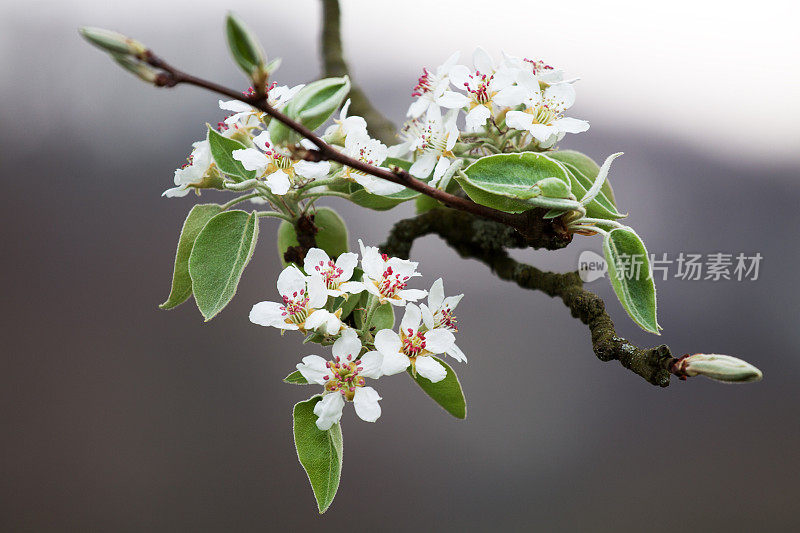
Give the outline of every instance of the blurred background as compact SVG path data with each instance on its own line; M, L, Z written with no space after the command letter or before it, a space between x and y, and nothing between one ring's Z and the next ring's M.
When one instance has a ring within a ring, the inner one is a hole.
M156 308L167 297L178 231L195 198L160 198L207 123L221 119L216 96L187 86L168 91L148 88L78 38L78 25L106 26L136 37L184 70L244 89L246 85L224 48L222 24L225 11L233 8L259 33L270 55L285 58L275 81L294 85L317 77L320 6L316 0L234 2L160 1L115 2L42 0L7 6L0 21L0 140L3 307L0 385L0 529L4 531L335 531L362 530L515 531L785 531L798 529L800 442L797 213L800 109L796 3L765 0L756 6L718 2L455 2L342 0L345 46L355 78L392 120L401 121L422 66L435 67L457 48L468 62L474 46L545 60L580 78L573 116L591 121L590 132L568 137L560 144L600 159L624 150L611 173L619 204L653 253L760 253L763 257L758 281L692 281L658 280L661 339L642 332L628 319L604 279L587 285L604 297L620 333L639 345L669 344L674 353L715 352L741 356L764 371L763 383L729 387L699 378L658 389L614 363L602 363L592 354L588 332L561 303L497 280L478 262L461 260L434 236L420 240L411 253L425 276L416 286L421 289L443 274L447 293L466 293L459 310L459 342L471 362L457 367L470 407L466 421L452 419L402 376L380 381L383 415L376 424L361 423L349 409L343 417L345 452L342 484L331 511L320 517L291 443L291 406L311 393L280 381L313 346L250 323L246 317L253 303L274 298L278 266L272 220L261 221L261 241L233 302L207 325L191 301L168 313ZM379 244L395 221L413 213L410 205L375 214L332 199L349 224L352 238ZM543 268L574 271L581 250L600 250L600 239L578 237L568 249L554 253L519 251L514 256Z

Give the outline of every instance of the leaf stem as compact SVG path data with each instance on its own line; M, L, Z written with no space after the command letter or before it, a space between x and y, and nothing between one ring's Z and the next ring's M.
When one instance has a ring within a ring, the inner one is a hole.
M252 193L236 198L222 205L222 210L226 210L232 207L237 204L250 199L261 196L261 193Z

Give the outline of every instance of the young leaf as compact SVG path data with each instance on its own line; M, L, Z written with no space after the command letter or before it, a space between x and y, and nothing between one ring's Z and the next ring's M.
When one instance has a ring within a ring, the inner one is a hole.
M548 157L572 166L589 179L589 185L585 185L586 189L590 188L601 167L592 159L581 152L570 150L561 150L547 153ZM616 202L612 187L607 179L601 189L602 193L616 209ZM576 197L579 197L576 193Z
M192 289L198 307L207 321L219 313L233 297L244 269L253 254L258 234L258 218L255 212L249 214L239 209L218 214L210 220L196 238L189 260L189 271L192 282Z
M292 384L309 384L307 381L299 371L294 371L282 380L285 382Z
M246 146L235 140L224 137L215 130L209 126L208 131L208 139L212 155L216 164L220 171L238 182L254 178L256 172L246 170L243 166L241 162L232 157L232 151L248 148Z
M656 292L649 261L647 250L638 235L631 228L614 228L604 237L603 248L608 268L610 281L618 298L633 321L642 328L647 331L658 335L660 327L657 322L656 311Z
M537 183L548 178L558 178L569 187L570 181L566 171L562 166L539 153L526 152L517 154L499 154L483 157L465 169L464 173L457 180L467 194L474 202L508 212L521 212L537 207L570 209L578 206L578 202L573 200L543 197Z
M304 125L313 131L320 126L341 106L350 90L350 81L348 75L340 78L328 78L316 81L304 86L290 102L289 106L291 115L295 117Z
M324 513L330 506L335 496L339 483L341 474L343 453L343 444L341 428L339 422L326 431L319 430L316 425L317 416L313 412L315 404L320 401L322 397L318 395L295 405L293 411L293 417L294 439L299 461L305 470L312 487L318 506L320 514Z
M351 183L349 200L362 207L380 211L391 209L402 203L410 200L419 197L420 193L407 188L390 195L377 195L369 193L360 184Z
M447 374L445 378L437 383L433 383L429 380L419 375L415 377L412 375L410 366L407 372L423 390L428 395L449 413L455 417L461 419L466 419L466 401L459 381L455 373L452 368L439 358L434 357L441 365L445 367Z
M261 72L265 70L264 64L265 60L265 55L263 49L255 36L252 32L237 16L232 13L228 13L225 26L227 40L232 57L243 71L251 77L259 76Z
M586 216L592 218L599 218L613 220L625 217L627 215L618 213L616 206L606 197L602 189L593 201L586 205ZM570 179L571 185L571 191L574 196L578 198L583 198L591 187L594 180L589 178L578 170L577 168L567 163L561 163L564 167Z
M622 152L618 152L607 157L600 169L590 189L589 189L584 197L580 198L581 203L585 205L593 201L600 192L607 179L611 164L615 159L623 154Z
M183 225L179 239L175 260L171 291L167 300L158 306L162 309L171 309L181 304L192 295L192 284L189 272L189 258L196 238L209 220L222 211L221 206L216 204L196 204L190 211Z
M345 223L335 210L326 207L321 207L316 210L314 218L314 223L319 230L315 236L317 247L323 249L333 260L349 249L349 236ZM293 224L283 221L279 227L277 241L279 256L284 267L289 265L284 261L284 255L288 247L299 245Z

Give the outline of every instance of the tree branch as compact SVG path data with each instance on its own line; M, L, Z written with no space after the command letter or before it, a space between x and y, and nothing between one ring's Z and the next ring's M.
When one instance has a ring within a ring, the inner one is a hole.
M338 0L322 0L322 18L321 49L324 77L340 77L346 75L351 77L351 89L350 93L351 105L350 110L352 114L363 117L369 126L372 136L388 145L396 143L397 131L395 125L391 122L373 106L364 92L354 81L344 57L341 39L340 18L340 6Z
M383 253L408 259L414 240L427 234L437 234L463 257L476 259L489 266L500 279L513 282L523 288L541 291L549 296L560 298L570 310L573 317L578 318L589 327L594 352L601 361L618 360L622 365L654 385L665 387L669 385L671 371L677 368L678 359L674 358L666 344L650 348L639 348L616 334L612 320L606 312L603 300L595 294L583 288L582 282L576 272L562 274L542 271L534 267L517 262L509 256L505 248L525 246L518 236L496 223L478 219L468 213L438 208L412 218L399 221L392 229L386 242L380 247Z
M398 184L436 199L446 206L506 225L520 233L530 247L538 248L557 249L564 247L571 242L572 236L559 217L552 219L544 219L542 210L535 209L515 214L497 210L433 187L413 177L406 171L397 167L390 169L374 166L348 156L325 142L311 130L269 105L266 96L248 96L210 81L185 73L170 65L149 50L144 55L143 60L148 64L161 70L155 80L155 85L161 87L173 87L179 84L193 85L248 104L282 123L315 145L315 150L298 149L298 154L310 161L333 161L370 175Z

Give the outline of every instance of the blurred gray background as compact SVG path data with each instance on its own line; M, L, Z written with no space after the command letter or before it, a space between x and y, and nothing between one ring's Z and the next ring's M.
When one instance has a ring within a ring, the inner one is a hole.
M280 381L312 347L247 321L253 303L276 297L277 262L273 221L263 220L259 247L230 306L207 325L190 302L168 313L155 307L167 297L177 234L194 198L168 200L160 197L207 122L220 120L216 96L186 86L170 91L150 89L78 39L79 24L106 26L136 36L179 67L233 86L246 86L224 51L221 27L226 9L236 9L259 32L270 55L285 58L275 80L293 85L317 76L318 2L62 2L43 0L6 5L0 23L0 140L3 307L0 385L0 529L4 531L292 531L526 530L565 531L786 531L800 528L798 513L800 454L797 264L798 123L797 7L767 0L756 13L729 4L677 2L665 8L633 3L459 2L386 4L344 0L345 44L357 79L394 120L401 119L421 66L436 66L455 48L468 55L474 45L548 60L582 77L573 116L591 121L591 131L565 139L561 146L582 150L597 159L624 150L611 173L619 204L653 253L760 253L764 256L758 281L658 281L661 339L642 332L628 319L604 280L588 285L605 298L620 333L642 346L667 342L675 352L717 352L740 356L764 370L763 383L729 387L699 378L658 390L615 363L601 363L592 353L587 330L558 301L499 282L479 263L461 260L433 236L420 241L411 252L425 276L416 286L424 289L441 273L447 292L467 294L459 308L459 343L471 361L457 369L469 400L466 421L451 419L403 376L380 381L383 415L377 424L361 423L349 409L343 420L345 455L341 489L330 511L320 517L291 443L291 406L311 393ZM409 205L379 214L331 202L347 219L353 241L381 242L395 220L413 214ZM556 253L518 252L516 257L549 269L572 270L582 249L600 250L600 239L578 237L568 249Z

